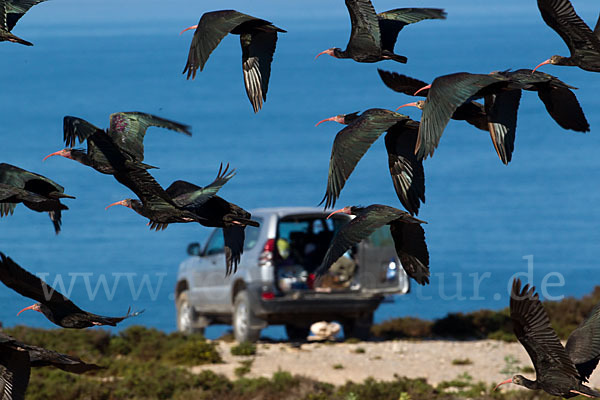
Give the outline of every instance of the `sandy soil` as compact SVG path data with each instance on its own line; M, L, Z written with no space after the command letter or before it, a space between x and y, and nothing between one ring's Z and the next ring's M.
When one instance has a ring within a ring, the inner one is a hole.
M488 340L462 342L433 340L431 341L396 341L348 343L307 343L295 348L288 343L261 343L257 345L257 354L253 357L232 356L230 352L231 344L219 342L220 351L225 363L221 364L193 367L193 372L199 372L207 368L235 379L234 369L240 366L240 361L255 358L248 377L271 377L274 372L281 370L337 385L343 384L347 381L361 382L370 376L378 380L393 380L395 375L413 378L424 377L430 383L436 385L441 382L454 379L467 372L475 382L497 383L510 377L517 372L516 367L532 366L528 355L520 344ZM591 376L591 386L600 387L600 372ZM467 365L456 365L456 360L468 359L471 363ZM525 376L533 379L535 372L520 372Z

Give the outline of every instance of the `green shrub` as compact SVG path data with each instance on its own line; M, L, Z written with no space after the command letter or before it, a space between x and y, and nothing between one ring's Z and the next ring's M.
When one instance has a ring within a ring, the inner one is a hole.
M241 356L248 356L255 355L256 353L256 345L252 343L248 342L243 342L231 347L230 351L232 355Z
M207 364L222 363L223 361L218 351L214 342L210 343L204 339L200 340L196 339L195 340L191 340L174 347L165 354L164 358L177 365L198 365Z

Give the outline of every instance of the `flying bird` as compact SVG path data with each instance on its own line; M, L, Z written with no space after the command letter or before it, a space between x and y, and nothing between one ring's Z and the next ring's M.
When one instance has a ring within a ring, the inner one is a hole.
M60 202L60 198L66 198L75 199L75 197L68 195L64 193L64 188L53 181L41 175L30 172L10 164L4 163L0 163L0 218L13 213L15 208L18 203L22 203L27 207L32 210L40 212L48 212L56 233L60 232L62 223L61 216L62 210L66 210L69 208Z
M350 58L358 62L371 63L390 59L402 63L407 63L407 57L393 53L398 34L406 25L428 19L446 19L446 14L443 9L423 8L403 8L391 10L377 14L370 0L345 0L350 16L352 28L350 38L345 51L335 47L328 49L318 54L316 58L325 53L336 58Z
M348 250L355 244L368 237L379 228L385 225L389 225L394 244L402 265L408 275L420 284L424 285L429 283L429 255L425 239L425 234L421 224L426 222L413 217L405 212L389 206L375 204L367 207L348 206L333 212L327 217L330 218L337 213L344 213L357 216L354 219L341 227L332 240L322 263L314 273L321 275Z
M497 71L486 75L482 74L458 73L436 78L432 84L420 89L417 93L427 90L427 100L423 102L409 103L402 106L415 106L423 110L417 145L417 155L432 155L448 122L458 110L465 105L471 106L477 98L485 98L484 113L494 148L502 162L506 164L511 161L516 134L517 116L522 90L536 91L551 116L563 128L582 132L589 131L589 125L575 95L570 89L576 89L564 83L554 76L526 69L512 71Z
M89 364L84 362L78 358L39 347L26 344L19 341L7 335L0 333L0 399L7 400L20 400L25 398L25 394L29 381L31 367L36 367L53 366L68 372L79 374L102 368L94 364Z
M204 188L195 185L185 181L175 181L166 190L167 194L171 197L176 205L202 218L199 223L205 226L223 228L224 248L226 260L226 276L236 272L244 248L245 234L245 226L259 227L259 223L251 219L251 214L242 208L215 195L217 191L226 181L218 178L212 184Z
M332 147L326 192L321 204L325 202L325 208L329 208L334 206L347 180L357 164L373 143L386 131L385 142L388 158L388 165L396 193L403 206L412 214L418 214L420 203L425 201L425 177L421 159L414 154L419 124L406 116L389 110L375 108L367 110L360 115L356 113L338 115L321 121L317 125L326 121L333 121L346 125L336 136Z
M18 21L31 7L46 0L0 0L0 41L8 41L29 46L33 46L33 44L14 35L11 32Z
M110 115L110 125L107 130L103 130L80 118L69 116L65 116L63 120L63 127L64 141L67 148L48 155L44 160L56 155L71 159L93 168L99 172L112 175L133 165L137 168L142 167L146 169L156 168L142 163L144 159L144 148L143 143L147 129L152 126L164 128L191 136L191 128L186 125L150 114L138 112L118 112ZM73 148L77 143L87 142L87 151Z
M125 319L139 315L144 311L130 313L130 309L124 317L107 317L94 314L84 311L63 295L37 277L25 270L4 254L0 252L0 280L7 286L23 296L36 300L39 302L23 309L17 315L26 310L34 310L40 312L53 323L64 328L82 329L93 326L109 325L114 326Z
M404 75L379 69L378 70L381 79L387 87L397 92L412 96L417 92L416 96L427 97L429 89L419 90L429 85L426 82ZM488 131L488 120L484 105L475 101L467 101L456 109L451 118L455 120L463 120L483 131ZM414 103L409 103L408 105L414 106L422 110L425 104L425 100L420 100Z
M181 33L191 29L196 29L191 44L186 65L182 74L187 73L187 79L195 78L198 68L202 71L210 55L228 33L239 35L242 49L242 67L246 92L256 114L261 108L266 100L272 63L278 37L278 33L287 33L282 29L277 27L268 21L247 15L234 10L220 10L203 14L198 24L185 29Z
M570 53L569 57L554 55L547 60L539 64L534 70L536 70L543 65L550 64L564 66L577 66L583 70L595 72L600 72L600 16L597 22L594 31L578 16L569 0L537 0L538 7L546 24L559 34L569 49Z
M596 306L589 317L584 321L570 335L564 347L553 328L534 287L526 285L521 290L521 282L518 278L513 283L510 302L510 313L515 335L526 350L532 360L536 374L536 380L530 380L518 374L509 379L498 384L495 389L504 384L513 383L534 390L543 390L551 395L568 398L580 395L587 397L600 397L600 392L592 389L585 385L600 359L600 305Z

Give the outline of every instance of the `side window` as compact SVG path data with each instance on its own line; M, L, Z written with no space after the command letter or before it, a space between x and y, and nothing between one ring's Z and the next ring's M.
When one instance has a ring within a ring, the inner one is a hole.
M245 229L245 233L244 250L249 250L253 248L256 244L258 240L260 231L260 227L247 226ZM263 218L254 217L253 219L262 225L263 221Z
M224 239L222 229L216 229L210 237L208 241L206 246L205 255L210 255L222 253L224 252Z

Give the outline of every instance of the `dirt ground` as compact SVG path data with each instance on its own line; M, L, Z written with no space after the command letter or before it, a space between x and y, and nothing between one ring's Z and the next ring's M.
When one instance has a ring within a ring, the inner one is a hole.
M453 380L467 372L475 382L498 383L518 373L533 379L536 373L529 371L519 371L519 368L532 367L529 357L523 347L518 343L508 343L490 340L458 342L454 341L429 340L427 341L395 341L347 343L308 343L295 347L288 343L258 343L256 356L231 356L230 348L235 344L219 342L219 348L225 363L221 364L193 367L192 372L198 372L207 368L235 379L234 371L243 360L254 359L248 377L271 377L274 372L281 370L337 385L343 384L347 381L361 382L370 376L378 380L393 380L395 375L412 378L425 377L429 383L435 385L443 381ZM600 372L591 376L591 386L596 387L600 386Z

